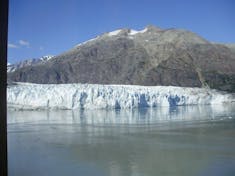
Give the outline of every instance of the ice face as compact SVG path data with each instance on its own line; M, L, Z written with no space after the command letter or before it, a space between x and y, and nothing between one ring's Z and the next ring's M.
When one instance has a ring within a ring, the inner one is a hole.
M234 102L235 100L232 94L228 94L214 90L202 88L190 88L166 86L143 86L121 85L109 85L87 84L41 84L17 83L17 84L8 86L7 91L8 108L25 109L111 109L115 108L119 109L147 107L170 106L190 105L205 104L220 104Z

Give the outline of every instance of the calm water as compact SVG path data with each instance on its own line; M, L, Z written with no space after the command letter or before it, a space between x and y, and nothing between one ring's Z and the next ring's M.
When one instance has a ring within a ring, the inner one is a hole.
M155 109L125 110L117 111L113 110L73 111L8 111L8 135L9 175L36 176L52 175L59 176L75 175L88 176L166 176L195 176L235 176L235 105L227 105L225 106L197 106Z

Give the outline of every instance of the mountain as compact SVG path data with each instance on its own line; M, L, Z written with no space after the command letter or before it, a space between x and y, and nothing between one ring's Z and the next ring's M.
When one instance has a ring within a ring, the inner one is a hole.
M48 56L44 56L40 58L36 58L28 59L18 62L14 64L12 64L8 63L7 66L7 71L8 73L13 72L19 69L30 66L34 66L35 65L44 63L54 57L55 56L49 55Z
M76 46L70 50L55 57L47 62L42 64L24 67L19 69L14 72L8 74L9 80L13 81L39 83L75 83L120 84L142 85L151 86L160 85L167 86L200 87L208 87L226 91L235 92L235 54L231 49L224 45L214 44L206 40L194 33L186 30L178 29L163 29L153 26L148 26L144 29L139 31L128 29L121 29L103 34Z

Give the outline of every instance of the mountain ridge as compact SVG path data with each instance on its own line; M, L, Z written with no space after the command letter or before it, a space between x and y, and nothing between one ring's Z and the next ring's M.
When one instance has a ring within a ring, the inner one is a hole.
M231 92L235 92L235 54L227 47L223 45L214 44L208 41L194 33L186 30L178 29L161 29L153 26L149 26L139 31L128 29L120 29L100 35L95 38L77 45L70 50L55 57L47 63L27 67L19 69L12 73L9 73L9 80L16 81L48 84L46 83L78 83L113 84L127 84L153 86L157 85L170 86L199 87L208 87Z
M47 62L48 61L55 56L51 55L46 55L44 56L43 56L39 58L33 58L27 59L17 62L13 64L8 63L7 66L7 71L8 73L13 72L24 67L31 66L43 63L43 62Z

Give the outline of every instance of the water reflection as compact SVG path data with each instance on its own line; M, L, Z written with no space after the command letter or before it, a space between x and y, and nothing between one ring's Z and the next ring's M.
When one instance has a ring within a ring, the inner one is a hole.
M110 176L154 176L159 175L168 176L181 176L196 175L200 176L211 175L215 176L224 175L235 176L235 108L232 106L199 106L177 107L173 108L122 110L118 111L110 110L78 111L8 111L8 138L9 176L22 175L27 176L32 175L37 176L48 175L65 176L63 175Z
M74 123L89 124L148 124L164 122L171 121L190 121L201 120L199 121L208 120L218 120L222 119L231 118L235 113L235 105L221 105L211 106L178 106L167 108L168 107L156 108L149 108L121 110L73 110L33 111L8 111L8 124L17 123L55 123L70 124Z

